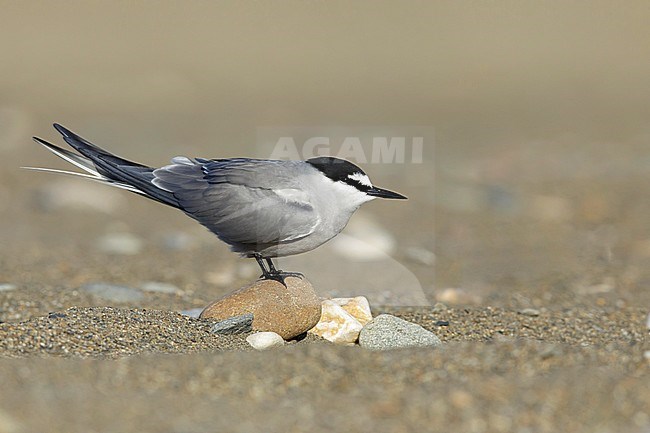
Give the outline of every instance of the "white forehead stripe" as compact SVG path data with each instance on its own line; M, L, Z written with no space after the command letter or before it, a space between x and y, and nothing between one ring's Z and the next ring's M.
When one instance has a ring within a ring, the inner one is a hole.
M363 185L367 186L368 187L372 187L372 184L368 176L364 174L358 172L353 174L348 175L348 178L356 181Z

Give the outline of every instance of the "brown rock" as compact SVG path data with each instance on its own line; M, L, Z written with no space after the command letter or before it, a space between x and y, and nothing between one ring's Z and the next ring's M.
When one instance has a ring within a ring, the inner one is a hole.
M317 324L321 315L321 301L307 279L292 276L285 278L285 285L273 280L259 280L230 294L225 297L210 304L201 313L200 317L221 320L248 313L252 313L254 317L252 326L255 331L269 331L277 333L285 339L291 339L307 331Z

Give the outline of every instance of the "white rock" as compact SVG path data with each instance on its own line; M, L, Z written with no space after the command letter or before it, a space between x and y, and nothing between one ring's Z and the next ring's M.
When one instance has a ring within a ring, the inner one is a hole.
M265 350L273 347L280 346L284 345L284 340L281 336L274 332L258 332L247 337L246 340L252 347L258 350Z
M334 343L351 345L355 343L363 326L357 319L332 300L326 300L322 302L321 317L317 325L307 332L312 333Z
M357 296L359 297L347 298L333 298L331 301L342 307L347 312L355 318L362 325L364 325L373 319L368 299L363 296Z

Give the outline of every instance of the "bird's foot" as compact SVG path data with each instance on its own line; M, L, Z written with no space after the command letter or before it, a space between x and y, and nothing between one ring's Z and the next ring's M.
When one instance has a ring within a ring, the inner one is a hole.
M280 270L274 270L273 272L269 272L263 273L260 277L260 279L265 280L273 280L278 282L282 284L286 287L285 279L289 277L293 277L301 279L304 279L304 274L297 272L287 272Z
M303 279L304 275L300 273L294 272L285 272L281 270L276 269L271 259L272 258L264 258L258 254L253 255L263 272L259 279L267 280L271 280L278 281L286 287L285 281L284 280L288 277L294 277ZM268 265L268 271L264 264L264 259Z

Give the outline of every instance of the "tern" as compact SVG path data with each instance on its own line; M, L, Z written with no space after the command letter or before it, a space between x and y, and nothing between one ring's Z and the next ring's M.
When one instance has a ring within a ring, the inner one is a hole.
M293 255L311 251L338 235L344 228L355 211L363 204L376 198L393 199L407 199L401 194L374 186L361 168L346 160L326 156L297 161L239 158L216 159L173 157L169 165L154 168L121 158L95 145L55 122L54 127L76 152L64 149L37 137L35 141L83 172L76 172L47 168L25 167L29 169L79 176L132 192L181 210L207 228L230 247L232 251L256 260L262 271L262 278L283 282L288 273L277 269L271 258Z

